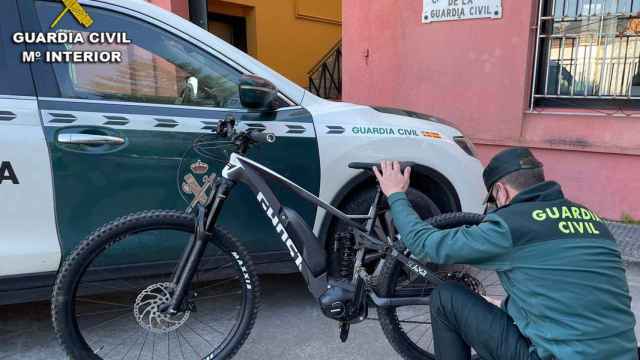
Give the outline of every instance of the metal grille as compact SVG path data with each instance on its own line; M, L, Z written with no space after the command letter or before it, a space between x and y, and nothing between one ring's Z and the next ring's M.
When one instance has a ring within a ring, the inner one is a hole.
M638 66L640 58L640 0L541 0L537 32L536 58L532 96L532 106L537 98L551 98L624 99L640 99L640 74Z

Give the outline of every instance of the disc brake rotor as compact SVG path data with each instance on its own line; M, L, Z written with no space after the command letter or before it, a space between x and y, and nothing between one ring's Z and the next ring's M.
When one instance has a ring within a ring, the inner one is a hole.
M142 291L136 299L134 307L134 315L140 326L154 333L161 334L167 333L176 330L188 320L190 314L189 310L172 315L167 312L160 312L162 306L169 303L171 299L171 295L170 291L171 283L159 283L151 285Z

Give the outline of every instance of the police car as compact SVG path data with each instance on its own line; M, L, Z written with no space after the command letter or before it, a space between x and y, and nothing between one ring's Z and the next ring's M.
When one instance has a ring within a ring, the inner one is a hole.
M0 304L46 297L61 261L79 242L99 226L119 216L146 209L184 209L198 191L204 177L221 171L222 162L189 152L195 139L204 136L216 137L211 133L219 120L231 116L250 127L263 129L277 134L277 143L255 148L249 155L339 208L359 209L358 201L376 185L368 174L347 168L347 163L397 159L415 162L411 192L426 204L426 212L481 211L485 192L481 178L482 167L470 143L459 130L434 117L403 110L332 102L316 97L239 50L184 19L145 2L110 0L79 1L92 21L89 27L70 13L60 17L65 5L60 1L0 1L0 230ZM288 255L248 191L238 191L223 212L222 224L247 245L261 271L292 271ZM271 82L280 92L273 111L261 112L243 108L238 99L238 81L243 74L252 74ZM298 211L326 244L336 230L332 220L294 195L280 191L281 201ZM54 37L41 41L28 33L79 32L88 40L91 33L126 33L113 43L93 43L89 41L56 42ZM44 53L120 53L121 62L93 62L43 61ZM161 261L163 255L174 250L165 241L155 248L130 249L149 253L149 262ZM126 253L113 266L144 266L127 262Z

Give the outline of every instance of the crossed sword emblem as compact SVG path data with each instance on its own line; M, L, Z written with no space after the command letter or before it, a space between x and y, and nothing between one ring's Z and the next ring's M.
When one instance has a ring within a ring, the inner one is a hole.
M72 14L80 24L87 28L93 24L93 20L89 14L85 10L78 2L78 0L62 0L65 7L64 9L57 17L51 25L52 30L67 12L71 11Z
M188 208L188 210L192 209L198 202L202 205L206 205L208 198L207 191L213 184L214 179L216 178L215 173L210 176L204 176L202 185L200 185L195 177L191 174L187 174L184 178L184 182L182 184L182 189L185 193L194 195L194 198Z

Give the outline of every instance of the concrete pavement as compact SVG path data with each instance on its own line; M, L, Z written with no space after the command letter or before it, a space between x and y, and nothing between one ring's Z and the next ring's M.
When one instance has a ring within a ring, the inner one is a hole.
M270 359L295 360L303 359L308 360L351 360L356 359L379 360L400 359L386 341L378 323L372 320L353 326L349 340L345 345L339 342L336 322L325 318L307 291L300 275L289 275L267 276L262 278L263 290L263 305L251 336L236 358L246 360ZM4 306L0 306L0 360L50 360L65 359L54 337L51 329L48 303L36 303ZM628 278L633 298L640 299L640 264L628 263ZM635 314L640 314L640 302L636 300L633 304Z
M353 359L384 360L399 358L385 339L377 321L371 320L353 326L349 340L345 345L338 340L337 323L324 317L315 302L309 294L301 277L296 275L262 276L262 306L255 326L247 342L236 357L237 359L256 360L272 359L293 360L305 359L309 360L320 359L349 360ZM65 358L54 337L50 321L49 304L45 302L0 306L0 360L56 360Z
M236 357L238 359L254 360L271 359L294 360L305 359L309 360L322 359L347 360L358 359L377 360L400 359L387 342L377 321L369 320L353 326L348 343L342 344L338 338L337 323L324 317L314 300L309 294L301 277L297 274L292 275L271 275L262 277L262 307L252 334ZM0 306L0 360L56 360L65 358L54 337L50 321L49 304L45 302ZM640 314L640 240L640 227L609 222L609 227L616 237L625 261L630 289L634 300L632 304L634 313ZM636 325L636 333L640 334L640 327ZM370 316L375 317L375 309Z
M608 227L616 239L619 248L623 258L628 261L633 262L640 262L640 225L627 224L616 222L607 222Z

